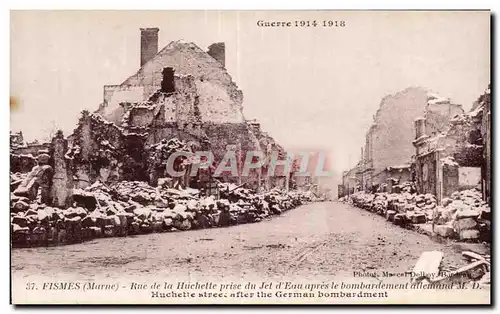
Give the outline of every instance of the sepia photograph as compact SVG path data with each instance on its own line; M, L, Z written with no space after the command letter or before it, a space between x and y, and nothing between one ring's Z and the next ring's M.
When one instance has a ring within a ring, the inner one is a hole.
M12 10L10 16L10 253L11 304L373 304L491 304L492 180L491 151L491 12L487 10L371 11L367 10L241 11L189 10L112 11Z

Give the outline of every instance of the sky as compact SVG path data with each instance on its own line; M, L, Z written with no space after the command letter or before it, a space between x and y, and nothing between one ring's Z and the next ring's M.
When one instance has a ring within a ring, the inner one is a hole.
M309 11L95 11L11 11L11 94L19 104L11 113L11 131L22 130L26 140L44 139L57 128L62 129L65 135L71 134L83 109L96 110L103 99L103 85L119 84L138 70L140 59L140 27L159 27L159 50L170 42L179 39L194 43L204 50L214 42L226 42L226 68L244 95L244 113L246 118L260 121L262 129L270 134L285 148L328 151L333 170L340 172L354 165L359 159L366 132L383 97L411 86L425 87L464 106L467 111L490 82L490 12L459 12ZM345 27L257 27L258 21L315 21L321 25L324 21L345 21Z

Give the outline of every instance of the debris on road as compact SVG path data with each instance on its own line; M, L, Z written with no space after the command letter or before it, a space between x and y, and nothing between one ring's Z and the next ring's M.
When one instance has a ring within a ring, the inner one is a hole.
M427 225L433 234L446 238L457 239L463 241L475 242L482 241L491 242L491 209L483 199L479 190L471 189L453 193L450 198L442 199L442 205L438 205L435 196L431 194L417 194L406 191L399 193L368 193L361 191L339 199L340 202L347 203L383 216L389 221L401 226L420 226Z
M441 269L441 263L444 254L439 251L432 251L428 252L423 252L414 267L412 272L418 276L412 278L413 283L423 281L427 283L434 284L469 283L476 282L482 287L486 286L490 284L490 269L491 265L486 257L473 252L462 252L462 255L467 258L470 262L466 265L452 271L446 272Z
M421 280L425 278L430 279L434 278L438 276L439 272L440 265L443 258L443 253L439 251L427 251L423 252L415 265L413 269L413 273L419 275L411 278L413 281L417 281Z
M73 205L66 209L50 207L36 199L11 194L11 224L12 242L14 246L31 246L69 244L100 237L110 237L157 232L210 228L257 222L274 215L279 215L286 211L314 200L312 193L297 191L287 191L276 189L258 194L251 190L224 183L220 183L221 198L216 200L214 196L202 196L198 189L175 189L162 186L155 188L144 182L134 181L121 181L109 187L98 181L86 188L73 190Z

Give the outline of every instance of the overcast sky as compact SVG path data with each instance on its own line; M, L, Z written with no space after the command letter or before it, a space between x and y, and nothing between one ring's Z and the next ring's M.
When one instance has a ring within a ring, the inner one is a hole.
M244 112L247 119L259 119L263 130L267 131L286 148L320 149L330 151L333 169L340 171L354 164L359 157L365 134L383 97L411 86L426 87L469 109L472 103L486 88L490 79L490 21L488 12L314 12L206 12L200 11L182 12L150 11L78 12L25 11L11 13L11 95L19 99L20 107L11 113L11 130L22 130L28 140L42 138L57 125L67 136L72 132L82 109L96 110L102 101L103 85L120 83L139 68L140 27L159 27L159 49L174 40L192 41L205 50L212 42L226 42L226 68L244 94ZM321 24L323 20L345 20L346 27L284 28L264 28L256 26L257 20L276 21L314 20Z

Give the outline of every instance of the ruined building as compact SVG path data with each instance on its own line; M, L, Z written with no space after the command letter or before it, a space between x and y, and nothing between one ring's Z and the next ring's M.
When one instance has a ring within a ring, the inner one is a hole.
M388 176L386 171L388 167L397 167L406 171L409 166L414 149L411 142L414 138L413 120L422 114L425 108L427 100L427 89L416 87L410 87L398 93L384 97L381 102L379 108L374 116L373 123L366 134L365 145L363 152L361 171L358 175L361 179L361 187L366 190L372 188L372 186L386 184Z
M490 84L485 92L481 95L475 103L473 107L473 111L478 111L481 115L481 134L483 141L483 153L484 163L482 169L482 175L483 197L489 204L491 207L491 178L492 174L491 159L491 96Z
M392 186L414 180L414 172L412 168L413 157L415 153L415 149L412 143L416 137L414 122L418 117L427 116L426 132L431 135L442 132L452 117L463 112L461 106L453 103L434 94L425 88L417 87L410 87L398 93L384 97L381 102L379 108L374 116L373 123L366 133L364 146L361 150L361 157L359 163L352 169L348 170L349 175L343 177L344 183L340 189L345 195L348 191L352 193L354 186L367 191L384 191L391 192Z
M206 137L212 145L212 149L217 157L230 145L235 145L246 151L259 148L258 140L252 132L243 115L243 95L224 68L225 56L225 47L222 42L210 46L207 53L193 43L174 41L159 51L155 51L158 46L158 28L141 29L141 68L121 84L104 86L104 100L97 113L118 126L138 131L148 129L146 143L150 145L164 138L175 136L183 140L194 141ZM149 56L149 60L144 59Z
M450 196L453 192L482 186L485 200L489 200L489 183L491 171L490 158L490 127L489 112L490 104L489 89L477 101L470 112L466 113L462 111L450 116L450 111L441 105L446 104L445 100L437 98L433 99L433 106L428 109L424 116L415 120L416 139L412 142L415 148L415 164L417 189L419 193L431 193L436 195L438 201Z
M212 44L206 52L194 44L174 41L158 51L158 28L141 29L141 40L140 69L121 84L104 86L103 102L95 112L84 111L74 132L67 139L59 132L50 145L51 164L54 172L51 195L55 206L65 207L70 200L72 188L85 188L98 180L106 185L123 180L141 180L156 186L158 179L165 176L165 163L169 152L177 150L192 152L200 150L211 151L215 157L215 164L219 163L227 150L235 151L240 166L247 151L284 150L266 133L261 131L258 121L246 121L243 114L243 95L225 69L225 43ZM250 188L258 188L262 183L262 173L253 169L248 177L235 176L230 173L224 173L216 179L227 182L244 183ZM208 178L200 174L193 183L188 176L181 181L184 186L200 185L213 177ZM189 168L192 161L183 160L174 167ZM273 187L272 181L267 187Z
M378 110L374 117L374 122L367 132L364 151L363 151L361 172L359 175L364 189L370 189L374 186L390 185L394 182L402 183L411 179L411 165L414 149L412 142L415 138L414 120L427 112L440 111L439 119L435 121L429 121L428 126L430 133L440 132L439 128L446 124L449 119L462 111L461 106L447 101L443 103L435 101L436 96L426 89L418 87L411 87L393 95L386 96L382 101Z

